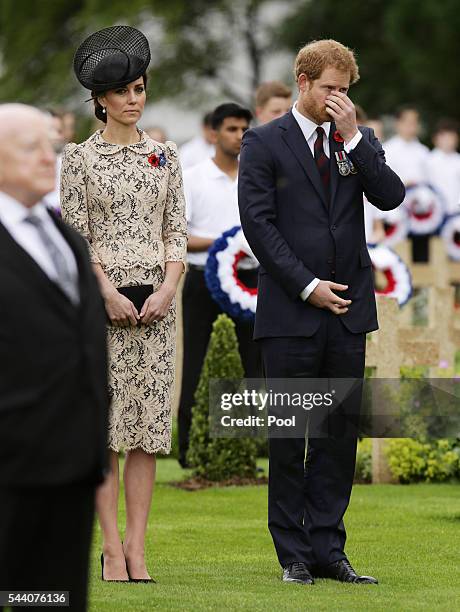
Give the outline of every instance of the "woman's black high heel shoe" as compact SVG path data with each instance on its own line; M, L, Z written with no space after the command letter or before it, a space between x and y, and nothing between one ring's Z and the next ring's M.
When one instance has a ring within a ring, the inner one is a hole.
M139 579L131 578L131 577L128 571L129 581L129 582L134 583L156 583L156 582L153 578Z
M131 579L126 580L118 579L110 580L106 580L104 577L104 556L102 552L101 555L101 577L102 581L111 582L119 582L126 583L131 581Z
M156 583L156 581L152 578L139 579L131 578L128 567L128 563L126 561L126 566L129 579L129 582L136 583Z
M125 556L126 567L129 579L129 582L136 583L156 583L156 581L155 580L151 578L145 579L137 579L131 578L129 571L128 564ZM123 546L123 542L122 540L122 544Z

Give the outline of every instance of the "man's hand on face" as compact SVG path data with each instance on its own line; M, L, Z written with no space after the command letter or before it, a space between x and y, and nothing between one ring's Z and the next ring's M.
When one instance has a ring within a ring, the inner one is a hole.
M358 132L355 107L353 103L347 95L338 91L328 95L325 101L326 105L326 110L336 125L338 131L347 144Z
M332 290L339 291L345 291L349 286L329 281L324 281L320 280L318 284L309 297L307 301L316 307L321 308L326 308L338 315L344 314L348 311L348 307L351 303L351 300L346 300L336 295Z

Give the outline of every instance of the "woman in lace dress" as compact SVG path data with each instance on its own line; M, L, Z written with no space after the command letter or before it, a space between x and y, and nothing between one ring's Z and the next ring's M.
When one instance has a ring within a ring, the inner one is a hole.
M171 142L162 145L137 128L146 101L145 46L141 47L144 63L132 61L132 44L129 50L122 49L128 35L148 44L141 33L124 25L98 32L83 43L77 52L74 65L79 81L92 90L96 116L107 125L80 145L70 144L64 150L61 178L61 201L63 217L86 238L108 317L109 380L112 402L109 424L108 441L111 457L111 472L98 492L97 507L103 535L102 578L106 580L151 580L144 561L144 540L155 476L155 453L169 453L171 442L171 399L175 359L175 292L184 268L186 249L186 227L182 181L176 145ZM124 475L126 506L126 530L122 544L117 523L119 479L118 454L122 449L126 452ZM133 286L154 292L136 305L129 291L124 295L116 289ZM84 67L98 45L115 55L97 54L92 74L83 76L78 59ZM127 73L123 53L129 57Z

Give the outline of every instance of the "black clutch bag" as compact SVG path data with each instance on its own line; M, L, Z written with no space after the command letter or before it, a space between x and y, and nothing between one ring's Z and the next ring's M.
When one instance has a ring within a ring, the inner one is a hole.
M153 292L153 285L140 285L138 286L133 286L121 287L117 288L117 291L129 299L134 305L139 314L146 300Z

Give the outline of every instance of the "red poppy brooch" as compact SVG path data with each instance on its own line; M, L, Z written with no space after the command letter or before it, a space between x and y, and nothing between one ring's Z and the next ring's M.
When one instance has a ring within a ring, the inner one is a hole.
M333 139L337 142L339 143L343 143L344 141L344 140L340 134L338 130L336 130L333 135Z
M152 153L148 158L148 163L154 167L163 167L167 162L167 160L164 154L162 153L159 155L154 154L156 153Z

